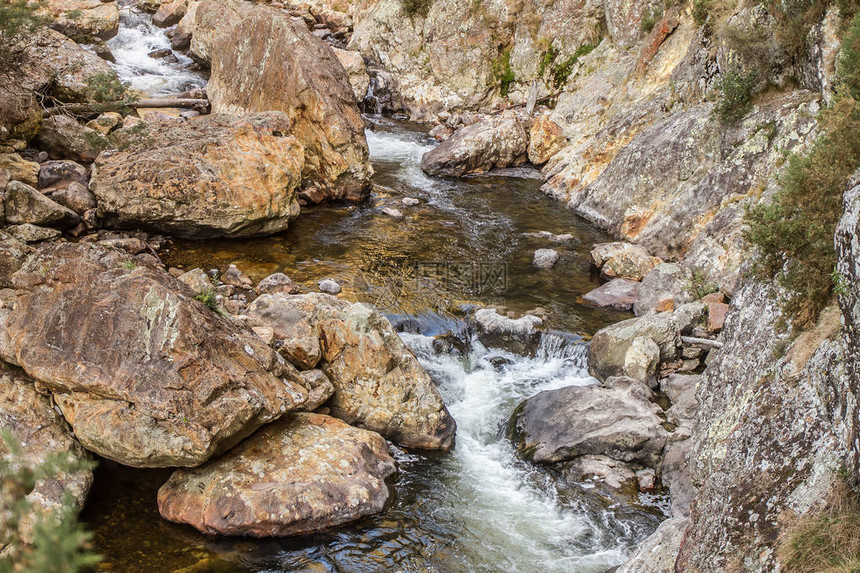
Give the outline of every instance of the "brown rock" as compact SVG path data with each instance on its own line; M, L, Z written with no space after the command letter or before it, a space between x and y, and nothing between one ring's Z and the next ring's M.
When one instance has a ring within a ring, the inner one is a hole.
M41 13L49 19L51 28L55 29L69 37L95 37L103 39L108 39L116 35L119 25L119 11L117 2L97 0L48 0L41 5Z
M212 50L212 73L207 89L212 105L213 112L241 114L258 111L278 110L287 114L290 125L284 133L290 133L304 146L305 158L302 186L314 186L324 190L329 199L361 200L369 194L372 171L369 162L363 122L345 71L327 44L312 35L303 22L292 19L285 11L257 5L232 29L227 28L215 41ZM197 10L199 17L214 0L205 0Z
M87 211L96 207L96 203L95 198L85 185L74 181L65 186L55 190L49 195L51 200L71 210L80 215L82 215Z
M257 286L257 291L261 294L273 294L277 293L296 294L299 292L299 287L293 283L291 279L282 273L275 273L261 280Z
M184 284L161 271L149 267L124 252L89 244L60 243L42 246L12 278L20 296L6 326L18 361L27 373L53 393L56 402L83 445L105 457L134 467L194 466L237 443L261 425L302 404L307 398L296 371L276 361L276 355L252 334L206 308Z
M233 264L230 264L225 272L221 276L221 281L225 284L241 288L246 288L251 287L253 283L250 278L246 275Z
M300 409L307 411L314 411L328 401L333 394L335 390L334 386L329 378L322 370L316 369L304 371L300 373L302 378L304 387L308 390L309 395L308 400Z
M181 237L196 238L219 236L239 237L271 234L285 230L299 211L296 194L303 168L303 148L296 138L289 135L290 121L283 113L273 112L252 115L242 119L221 115L207 115L186 123L156 121L147 125L141 136L135 127L116 131L118 137L131 137L129 149L102 153L94 164L90 187L98 201L98 211L106 226L125 227L147 227Z
M717 332L721 331L724 325L729 306L728 304L716 302L712 302L708 304L708 316L707 327L710 332Z
M639 283L635 281L619 278L604 284L583 296L584 300L602 307L609 306L621 310L630 310L638 297L639 287Z
M251 304L247 314L261 323L275 328L276 337L289 335L283 343L293 345L295 337L303 340L303 351L313 358L318 344L320 354L320 366L336 389L329 403L333 415L353 424L378 432L387 438L407 447L430 449L450 449L453 445L456 426L432 381L383 315L364 305L350 303L326 294L313 293L305 295L262 295Z
M26 258L33 250L24 243L10 235L0 231L0 288L8 288L12 286L12 276L21 266Z
M531 162L536 165L543 164L562 149L566 143L566 139L560 126L551 120L546 116L539 116L535 120L530 130L528 149L528 157Z
M597 267L601 269L601 273L604 277L613 278L625 278L637 281L641 281L654 267L662 262L658 257L652 257L647 250L640 246L622 242L614 242L610 243L603 243L595 245L590 252L592 259Z
M153 16L152 21L155 26L165 28L175 25L185 16L187 9L187 4L186 0L175 0L171 2L162 4Z
M161 515L171 521L190 524L204 533L261 537L298 535L322 531L381 511L389 495L384 479L396 471L385 440L376 433L351 427L339 420L319 414L297 413L267 426L224 456L199 468L177 471L158 491L158 504Z
M86 126L104 135L108 134L123 125L123 119L122 115L116 112L107 112L98 116L97 118L87 122Z

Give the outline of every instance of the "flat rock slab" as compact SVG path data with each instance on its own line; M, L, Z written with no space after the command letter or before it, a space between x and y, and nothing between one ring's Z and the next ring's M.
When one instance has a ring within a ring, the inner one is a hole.
M125 252L96 245L63 243L46 245L29 258L12 278L18 298L5 326L18 364L49 392L85 448L123 464L136 467L194 466L231 447L262 425L305 403L308 395L295 368L279 363L276 354L253 334L207 308L186 285L164 272L147 266Z
M198 468L176 471L158 491L158 505L161 515L170 521L189 524L207 534L238 535L257 537L302 535L332 528L381 511L389 495L384 479L397 471L385 440L376 433L352 427L337 419L320 414L297 413L265 427L225 455Z
M631 310L638 297L639 293L640 283L635 281L622 278L618 278L606 283L584 295L583 298L586 301L601 307L611 307L620 310Z

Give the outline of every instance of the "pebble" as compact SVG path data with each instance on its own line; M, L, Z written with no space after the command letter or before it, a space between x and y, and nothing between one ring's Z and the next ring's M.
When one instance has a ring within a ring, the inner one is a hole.
M534 266L540 269L545 269L550 268L555 265L559 258L559 253L553 249L539 249L535 251L533 262Z
M402 199L402 203L407 206L414 206L420 204L420 202L417 198L407 197Z
M320 291L324 293L335 295L339 294L342 290L339 284L332 279L328 278L319 281L318 286Z
M393 218L399 219L403 217L402 212L395 208L389 207L382 208L382 212L389 216Z

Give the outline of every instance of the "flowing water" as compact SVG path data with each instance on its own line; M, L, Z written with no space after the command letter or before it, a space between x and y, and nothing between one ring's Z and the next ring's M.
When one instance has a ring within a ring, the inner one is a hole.
M427 454L394 449L400 471L390 482L392 498L383 513L329 533L290 539L255 540L207 537L187 527L161 521L155 506L155 491L169 477L169 470L133 470L103 460L97 472L93 493L83 516L95 533L95 546L106 558L103 571L190 571L495 572L601 572L617 563L664 518L658 499L641 498L638 506L618 504L595 495L588 484L558 488L547 471L519 461L504 429L510 414L521 401L541 391L596 382L586 374L584 338L602 326L627 315L581 305L577 297L600 283L589 267L588 249L608 237L542 194L534 171L526 169L456 182L426 177L419 169L421 155L434 144L415 126L376 119L368 138L377 186L370 200L360 206L330 205L308 208L283 236L239 241L176 242L164 256L169 265L221 270L233 262L256 280L280 270L311 291L320 278L333 277L344 285L343 298L370 302L385 312L438 386L458 426L456 449L446 454ZM544 337L535 357L520 356L479 344L465 319L472 307L486 304L519 314L532 310L542 315L550 327L564 331ZM555 247L562 255L554 269L539 271L530 264L535 248ZM458 349L442 352L433 340L438 334L459 337ZM392 218L381 211L386 206L401 209L404 218ZM404 196L420 200L416 207L402 204Z

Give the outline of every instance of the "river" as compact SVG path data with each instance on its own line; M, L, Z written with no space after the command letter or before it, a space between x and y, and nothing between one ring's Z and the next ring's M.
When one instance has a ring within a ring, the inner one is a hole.
M418 126L373 117L367 136L377 185L370 200L361 205L325 205L306 209L286 234L262 239L236 241L176 242L162 255L171 266L222 270L232 262L256 280L280 270L311 291L322 278L333 277L345 286L341 297L372 303L386 313L438 386L459 428L454 451L430 455L393 448L400 469L389 485L393 497L382 514L336 531L301 538L260 540L207 537L186 526L167 523L158 516L154 494L170 470L135 470L102 460L83 518L94 532L94 547L106 557L102 571L216 571L471 572L522 571L599 573L620 562L665 516L666 498L642 496L634 507L593 496L590 484L558 491L549 473L518 460L503 430L516 404L542 390L595 383L585 369L586 338L602 326L629 316L580 304L578 297L600 283L587 258L590 246L609 237L541 193L538 172L528 169L452 182L426 177L420 170L420 156L434 144ZM479 305L492 305L515 314L535 311L557 335L545 337L535 357L521 356L482 346L474 337L465 317ZM182 63L166 70L136 69L127 64L161 39L145 40L164 32L148 26L146 15L123 18L145 32L143 37L120 30L115 51L121 76L158 94L196 78L174 78L188 71ZM562 256L554 269L537 271L530 262L535 248L557 248ZM433 338L442 334L460 340L454 350L440 351ZM404 216L394 219L382 209L396 207ZM417 199L419 205L403 205L405 197Z

